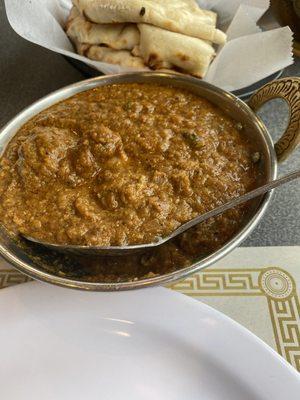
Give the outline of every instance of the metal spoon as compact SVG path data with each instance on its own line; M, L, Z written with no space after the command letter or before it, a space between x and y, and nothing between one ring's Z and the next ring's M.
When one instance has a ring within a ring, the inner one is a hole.
M233 199L228 202L185 223L168 235L152 243L141 244L121 246L91 246L69 245L55 244L42 241L43 240L36 239L26 235L21 235L26 239L54 250L62 252L89 255L108 255L110 256L121 255L149 249L158 246L181 234L192 227L212 217L214 217L230 209L267 192L273 189L300 177L300 170L297 170L283 177L270 182L255 189L243 195Z

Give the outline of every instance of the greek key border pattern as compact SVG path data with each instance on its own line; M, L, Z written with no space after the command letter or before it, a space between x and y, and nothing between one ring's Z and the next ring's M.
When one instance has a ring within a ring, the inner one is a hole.
M27 282L32 280L32 279L25 275L13 269L0 269L0 289L6 288L10 286L13 286L18 284Z
M267 299L277 350L286 360L300 372L300 305L296 285L294 280L288 272L278 267L269 267L271 268L251 269L210 269L203 272L199 272L188 278L180 282L171 285L170 288L192 297L219 296L263 296Z

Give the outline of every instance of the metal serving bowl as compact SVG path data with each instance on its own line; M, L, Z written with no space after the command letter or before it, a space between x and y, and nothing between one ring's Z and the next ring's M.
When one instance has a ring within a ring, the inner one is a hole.
M0 151L2 155L7 144L25 122L40 112L54 104L80 92L100 86L119 83L143 82L174 86L187 89L215 104L233 119L242 123L245 134L251 136L251 140L255 142L260 151L261 157L260 166L264 183L277 177L277 162L285 159L298 144L300 133L299 127L300 115L300 78L284 78L265 85L250 98L248 105L233 95L225 91L198 79L176 74L149 72L137 73L98 77L80 82L61 89L43 98L21 112L0 131ZM110 281L106 279L102 281L91 281L74 274L74 266L70 265L70 261L62 255L34 245L29 244L24 241L12 239L4 229L0 228L0 254L20 271L36 279L67 287L93 291L124 290L163 284L180 279L210 265L223 257L240 244L255 227L263 215L269 203L272 193L268 193L256 201L253 205L246 222L240 229L237 234L218 250L204 258L199 256L188 266L178 266L177 270L152 277L134 280ZM254 111L267 101L277 97L284 98L288 103L290 110L290 119L288 127L279 141L274 146L271 138L264 124L256 115Z

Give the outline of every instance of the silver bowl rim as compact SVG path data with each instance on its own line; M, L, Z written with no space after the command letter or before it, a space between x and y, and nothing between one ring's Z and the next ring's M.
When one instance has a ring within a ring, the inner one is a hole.
M170 283L180 280L200 270L209 266L222 258L235 248L239 246L254 229L257 225L265 212L273 195L273 190L262 197L261 201L257 209L244 227L223 246L219 249L206 257L192 264L188 267L182 268L172 272L154 277L122 282L92 282L82 281L66 278L46 272L20 260L12 253L7 251L1 242L0 244L0 255L21 272L36 280L74 289L90 291L113 291L137 289ZM101 76L80 81L59 89L39 99L24 109L8 122L0 131L0 135L12 129L16 131L29 119L50 106L49 104L36 112L35 108L46 103L54 104L75 94L98 86L97 82L110 81L106 84L121 83L125 77L140 78L151 76L173 79L183 82L190 82L213 90L219 94L225 96L237 106L251 116L260 132L264 137L269 151L270 173L270 179L276 179L278 166L277 159L272 138L263 122L247 104L233 94L206 82L193 77L175 74L167 72L135 72L131 73L126 73ZM3 147L0 151L2 154ZM15 125L18 125L17 130Z

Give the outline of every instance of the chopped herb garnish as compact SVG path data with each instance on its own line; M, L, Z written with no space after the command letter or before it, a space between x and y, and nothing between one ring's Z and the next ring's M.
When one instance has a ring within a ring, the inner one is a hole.
M186 140L189 140L193 142L197 141L198 137L195 133L189 132L182 132L182 134Z
M123 109L126 111L129 111L132 107L132 103L133 102L129 101L127 102L123 105Z
M204 145L201 137L194 133L195 132L191 132L183 131L182 134L185 140L193 147L199 148L204 147Z
M260 160L261 156L259 152L256 152L252 154L252 162L255 163L256 163Z
M235 125L236 129L240 131L244 130L243 129L243 126L241 122L237 122Z

